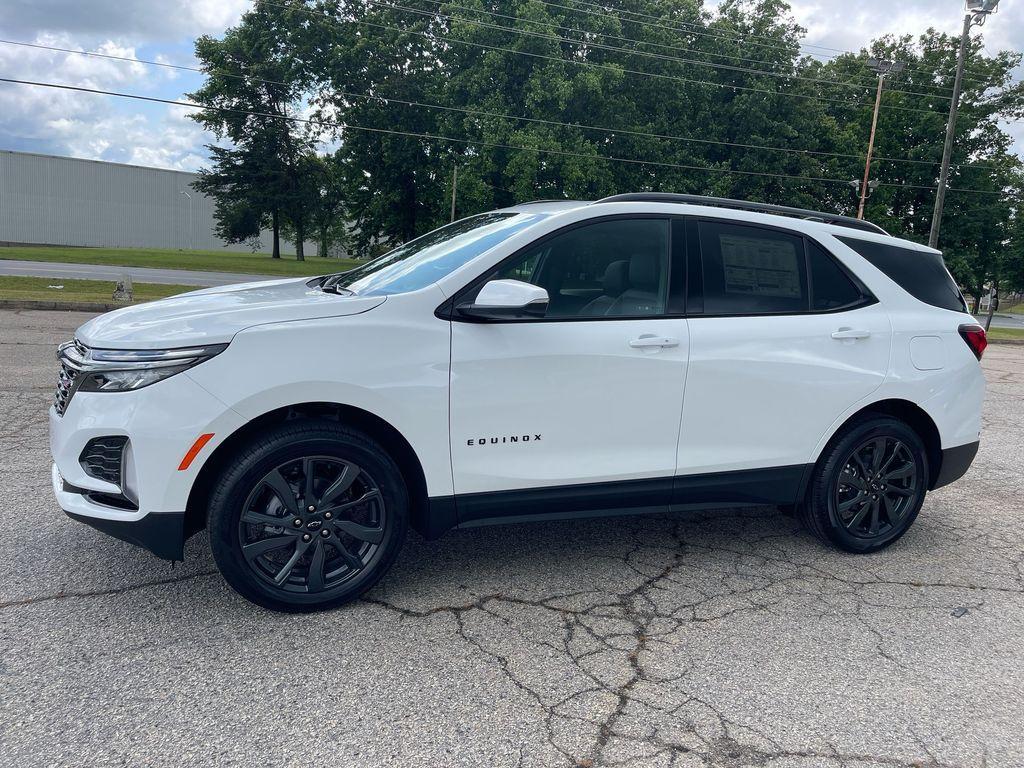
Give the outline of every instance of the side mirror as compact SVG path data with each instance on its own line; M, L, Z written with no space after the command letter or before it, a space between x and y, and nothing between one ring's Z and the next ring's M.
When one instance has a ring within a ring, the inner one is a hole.
M490 280L480 289L474 302L458 305L455 310L458 314L468 319L493 320L536 318L544 317L548 307L549 297L545 289L525 282L514 280Z

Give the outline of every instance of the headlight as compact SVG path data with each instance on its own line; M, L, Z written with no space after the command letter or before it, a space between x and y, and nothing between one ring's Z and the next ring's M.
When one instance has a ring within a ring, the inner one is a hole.
M80 391L126 391L140 388L159 381L186 369L181 366L130 370L112 370L85 374L79 387Z
M113 392L136 390L177 374L211 358L224 350L228 344L160 350L117 350L88 348L77 342L69 342L58 348L58 357L66 368L70 369L74 380L72 391Z

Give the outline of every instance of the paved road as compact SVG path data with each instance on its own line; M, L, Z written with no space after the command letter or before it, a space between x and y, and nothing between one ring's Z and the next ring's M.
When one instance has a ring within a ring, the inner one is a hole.
M1024 315L1012 314L993 314L992 327L1015 328L1024 329ZM985 315L983 314L978 317L983 322L985 318Z
M963 482L932 494L913 530L889 551L868 557L840 554L823 548L772 508L452 532L435 543L410 538L392 574L361 603L323 615L291 616L263 612L235 596L215 572L202 535L189 542L186 564L174 567L63 517L50 495L45 419L54 377L53 345L85 319L84 315L0 312L0 507L6 511L0 542L0 765L313 765L506 767L601 766L816 768L1004 767L1024 765L1024 528L1021 524L1024 348L992 345L984 358L990 386L981 454Z
M68 279L83 279L116 281L127 271L134 281L142 283L177 284L195 286L214 286L253 281L277 279L273 276L190 270L178 270L135 267L13 260L0 260L0 275L45 277L57 280Z

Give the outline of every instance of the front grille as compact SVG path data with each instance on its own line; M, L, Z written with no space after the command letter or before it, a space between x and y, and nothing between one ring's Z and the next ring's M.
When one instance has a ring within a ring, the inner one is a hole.
M88 476L114 484L120 488L122 484L122 468L124 449L128 438L124 436L105 436L88 441L78 460Z
M86 352L85 348L77 341L63 343L58 349L57 356L60 366L54 400L54 407L58 416L63 416L79 383L79 369L74 361L84 359Z
M60 369L58 373L58 378L54 401L54 406L58 415L63 416L73 393L74 385L75 372L62 360L60 364Z

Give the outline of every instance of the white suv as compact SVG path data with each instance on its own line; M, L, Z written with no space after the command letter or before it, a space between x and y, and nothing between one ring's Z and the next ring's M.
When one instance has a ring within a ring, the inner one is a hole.
M114 311L88 322L59 351L61 377L50 418L54 492L69 516L170 559L182 559L185 539L207 527L214 558L228 582L246 598L276 610L312 610L350 601L373 585L394 561L409 526L430 538L456 526L735 505L777 505L794 510L817 536L847 551L872 552L897 540L914 521L927 491L960 478L977 452L984 384L979 362L986 342L937 251L891 237L867 222L803 210L680 195L634 194L589 202L535 202L459 220L343 274L214 288Z

